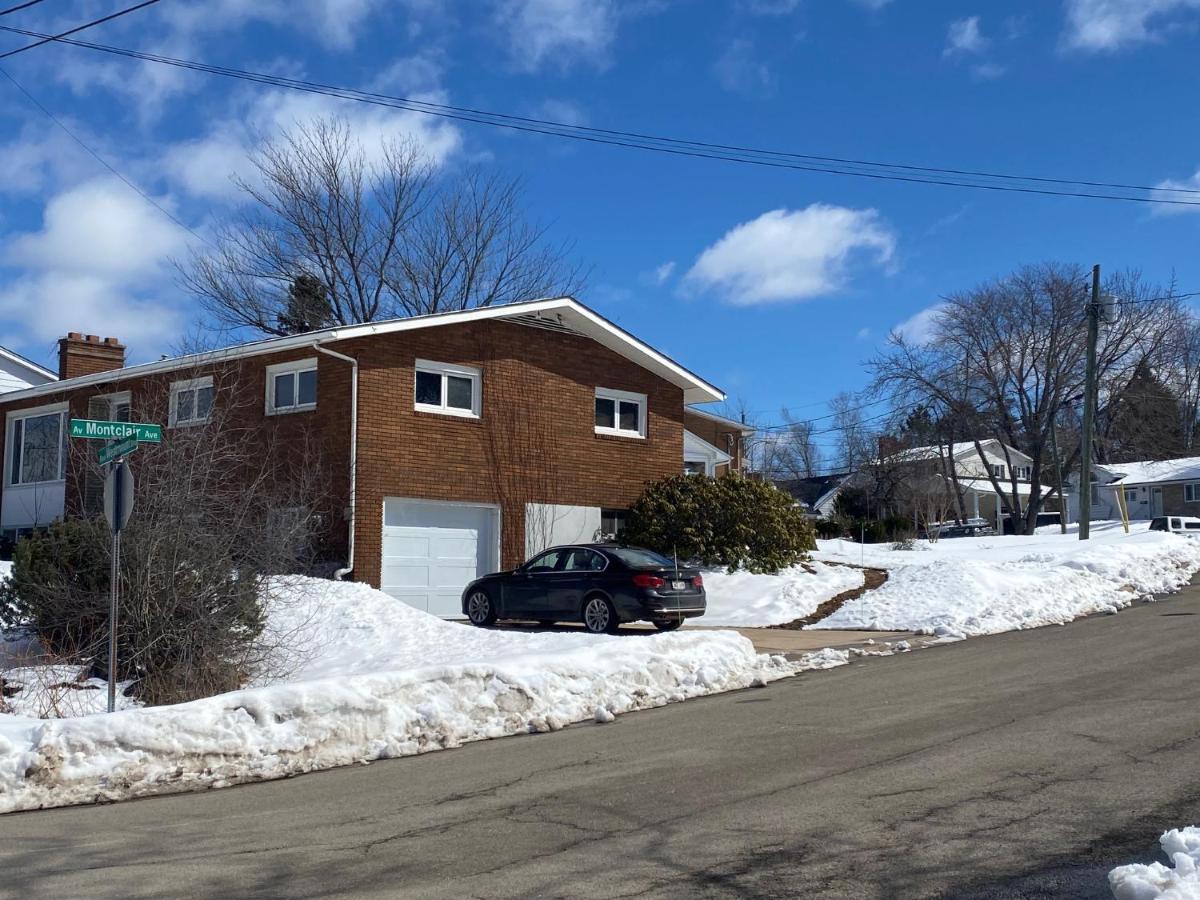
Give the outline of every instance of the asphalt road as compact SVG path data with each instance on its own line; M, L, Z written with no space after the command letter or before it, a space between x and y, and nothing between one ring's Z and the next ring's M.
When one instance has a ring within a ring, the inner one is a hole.
M1104 872L1118 862L1150 858L1161 830L1200 818L1200 677L1200 590L1193 588L1171 600L1061 627L1002 635L801 676L766 688L691 702L547 735L513 738L285 781L99 807L44 811L0 818L0 892L21 897L242 897L251 896L526 897L1105 897Z

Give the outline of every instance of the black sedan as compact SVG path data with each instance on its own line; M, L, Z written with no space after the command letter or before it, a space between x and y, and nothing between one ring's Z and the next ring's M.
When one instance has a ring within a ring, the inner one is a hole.
M684 619L704 615L707 600L700 572L646 549L608 544L582 544L549 548L513 571L489 575L469 583L462 595L462 612L474 625L487 626L499 619L531 619L547 625L560 621L581 621L591 633L615 633L621 623L647 619L663 632L678 628Z

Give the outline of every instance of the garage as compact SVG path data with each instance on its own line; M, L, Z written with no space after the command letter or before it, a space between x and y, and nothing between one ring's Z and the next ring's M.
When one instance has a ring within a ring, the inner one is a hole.
M451 617L461 616L460 596L465 585L474 578L498 570L499 564L500 514L496 506L390 498L384 500L384 523L382 545L381 585L383 591L414 607L438 616Z

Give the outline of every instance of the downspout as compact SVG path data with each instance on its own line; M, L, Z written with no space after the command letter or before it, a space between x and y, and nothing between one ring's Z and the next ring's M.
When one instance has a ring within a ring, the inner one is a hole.
M351 364L352 368L351 393L351 416L349 490L348 547L346 566L335 571L334 579L340 581L353 572L355 565L356 486L357 458L358 385L359 368L358 359L324 347L315 341L312 346L316 351Z

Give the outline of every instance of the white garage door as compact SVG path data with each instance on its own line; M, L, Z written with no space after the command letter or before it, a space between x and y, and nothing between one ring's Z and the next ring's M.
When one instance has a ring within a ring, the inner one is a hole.
M385 499L381 586L383 591L412 606L439 616L461 616L461 591L473 578L498 570L499 510L489 506L397 499Z

